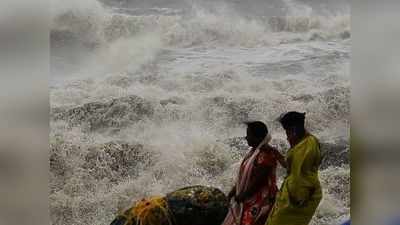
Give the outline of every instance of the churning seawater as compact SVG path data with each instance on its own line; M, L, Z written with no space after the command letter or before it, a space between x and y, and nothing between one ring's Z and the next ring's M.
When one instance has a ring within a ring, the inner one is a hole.
M209 185L228 191L232 185L238 165L247 148L244 140L245 128L242 121L259 120L266 122L273 137L273 143L283 154L288 148L284 133L275 119L283 112L290 110L307 112L307 129L321 139L324 157L320 175L324 190L324 198L311 224L337 224L350 215L349 123L350 82L349 73L350 51L350 18L347 4L331 6L314 1L274 0L267 5L255 0L252 7L239 1L220 2L205 1L201 4L194 1L166 1L158 6L156 1L116 1L74 0L69 1L53 0L52 5L51 56L51 101L50 208L52 225L109 225L117 211L126 207L134 201L145 196L163 194L181 187L196 184ZM280 181L285 172L281 167L279 173Z

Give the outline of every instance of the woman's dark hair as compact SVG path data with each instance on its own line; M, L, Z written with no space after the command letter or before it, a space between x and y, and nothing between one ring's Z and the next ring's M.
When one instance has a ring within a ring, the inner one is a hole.
M268 129L266 125L263 122L259 121L253 121L249 122L245 122L245 123L251 131L255 136L255 137L260 138L265 138L265 137L268 133Z
M304 126L305 122L305 113L300 113L295 111L291 111L286 113L279 118L279 121L285 130L290 129L288 128L293 128L297 131L295 132L303 133L305 130Z

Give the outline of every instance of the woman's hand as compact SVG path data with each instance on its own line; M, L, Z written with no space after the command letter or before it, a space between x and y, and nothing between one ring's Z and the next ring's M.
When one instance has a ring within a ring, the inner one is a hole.
M282 167L287 168L287 163L284 156L280 153L277 149L273 148L273 153L281 165Z

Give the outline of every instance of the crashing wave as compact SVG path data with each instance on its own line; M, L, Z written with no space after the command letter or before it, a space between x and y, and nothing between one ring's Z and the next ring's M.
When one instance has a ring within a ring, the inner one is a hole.
M136 96L127 96L111 100L108 102L95 102L87 103L81 106L68 109L62 108L53 108L51 113L54 120L60 120L67 121L72 126L81 126L86 130L91 131L105 129L117 129L121 128L150 116L155 112L151 104L151 103L140 97Z
M130 9L126 12L121 12L121 9L109 9L94 1L90 1L93 7L79 5L75 7L66 7L53 13L51 36L52 44L56 46L60 39L65 39L72 35L87 45L92 46L106 44L122 38L131 38L144 32L156 32L167 46L184 46L182 47L205 45L222 45L252 47L278 44L299 41L341 39L350 38L350 17L346 15L326 16L319 15L299 16L294 15L259 18L246 18L212 12L199 8L194 8L189 14L171 9L155 9L150 13L133 13L144 9ZM292 33L291 37L280 35L281 32Z

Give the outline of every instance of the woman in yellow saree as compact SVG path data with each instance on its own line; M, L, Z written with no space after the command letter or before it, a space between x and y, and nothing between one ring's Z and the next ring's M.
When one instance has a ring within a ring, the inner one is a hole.
M292 112L288 112L279 120L286 132L287 138L291 148L287 154L287 175L278 194L273 208L267 220L266 225L308 225L318 206L322 197L322 193L318 175L318 170L321 160L319 143L316 137L306 132L304 127L305 113Z

